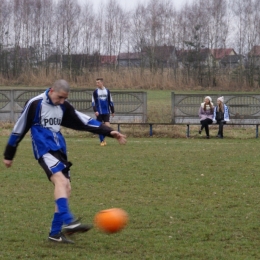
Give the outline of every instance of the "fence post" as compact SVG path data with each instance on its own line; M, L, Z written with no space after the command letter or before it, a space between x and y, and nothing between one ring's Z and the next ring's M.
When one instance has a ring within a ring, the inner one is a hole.
M187 125L186 137L187 137L191 136L189 134L189 125Z
M15 118L14 111L15 107L14 96L14 90L12 89L11 88L10 95L11 108L10 115L10 120L11 122L15 122Z
M172 119L172 123L175 123L175 113L174 108L175 110L174 106L175 108L175 93L173 92L171 92L171 107L172 105L171 109Z

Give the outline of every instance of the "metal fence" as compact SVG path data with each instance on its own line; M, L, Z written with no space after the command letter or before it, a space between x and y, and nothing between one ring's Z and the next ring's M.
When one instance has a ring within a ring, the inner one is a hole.
M147 120L147 92L116 92L111 91L112 96L115 108L115 117L111 118L111 123L145 123ZM31 98L40 94L46 90L44 89L2 89L0 92L0 121L11 122L15 122L19 116L24 106L25 102ZM77 110L82 112L90 116L95 118L92 106L92 96L93 90L79 89L72 89L69 96L69 101Z
M260 124L260 95L254 94L233 94L217 95L213 94L215 95L210 95L215 106L217 103L217 98L224 95L224 102L229 108L231 123L236 124ZM205 95L197 94L175 94L173 91L171 96L172 102L172 123L179 124L194 124L199 123L199 119L198 114L201 103L204 102Z

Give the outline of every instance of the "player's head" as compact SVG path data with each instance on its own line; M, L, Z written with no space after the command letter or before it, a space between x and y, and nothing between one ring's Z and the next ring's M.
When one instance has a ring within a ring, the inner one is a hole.
M54 105L59 105L64 103L64 101L68 98L69 90L70 92L70 87L68 82L62 79L55 81L51 88L49 92L49 96L51 100Z
M103 78L96 78L96 86L99 88L103 88Z

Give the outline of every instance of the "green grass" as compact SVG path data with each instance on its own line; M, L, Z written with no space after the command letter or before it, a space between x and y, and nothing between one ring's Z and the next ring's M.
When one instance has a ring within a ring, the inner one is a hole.
M147 109L148 111L147 122L158 122L163 123L161 122L167 123L171 122L172 119L171 114L171 92L173 91L147 91Z
M128 212L130 219L128 226L121 232L111 236L94 229L87 233L73 236L76 245L59 245L48 242L47 238L53 210L53 187L32 155L31 146L29 137L25 137L20 146L12 168L1 170L0 197L1 208L0 259L98 259L102 260L129 259L219 259L232 259L241 260L260 259L259 246L260 242L259 211L259 139L212 139L130 138L125 146L118 145L115 140L108 139L108 147L99 147L97 138L74 136L67 136L69 159L73 162L72 173L72 186L71 209L78 216L82 216L86 222L92 222L96 211L113 207L120 207ZM1 147L5 147L7 136L0 136Z

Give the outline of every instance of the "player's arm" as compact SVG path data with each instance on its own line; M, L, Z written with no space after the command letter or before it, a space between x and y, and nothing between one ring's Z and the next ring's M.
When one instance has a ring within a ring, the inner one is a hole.
M108 89L108 104L110 108L111 114L114 116L115 111L114 106L114 105L111 93Z
M99 113L97 109L95 100L97 99L97 93L95 90L92 95L92 104L93 110L96 116L100 115L99 114Z
M4 152L4 163L6 167L10 167L12 165L12 161L16 153L16 152L18 145L21 141L30 128L32 124L34 116L34 109L37 105L36 101L31 103L29 101L25 107L15 125L9 138Z
M93 132L91 133L100 134L111 137L115 137L115 135L110 132L115 131L110 127L109 127L94 119L74 109L74 108L69 102L65 102L64 105L64 113L61 125L75 130Z

